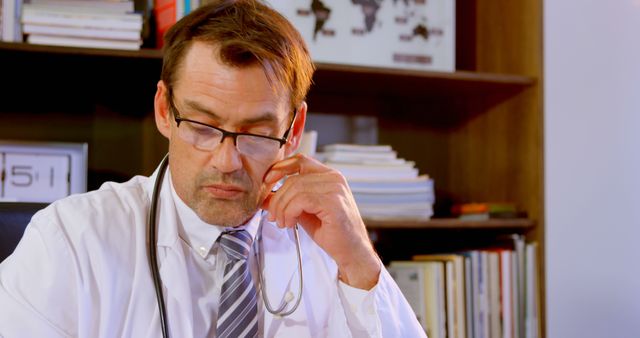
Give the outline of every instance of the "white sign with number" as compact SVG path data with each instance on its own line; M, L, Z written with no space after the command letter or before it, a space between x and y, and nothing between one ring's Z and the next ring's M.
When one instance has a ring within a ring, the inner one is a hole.
M0 141L0 171L2 175L2 180L0 186L0 201L35 202L44 202L49 203L74 193L86 192L87 170L87 144L59 143L49 143Z
M51 202L63 197L68 196L70 191L70 183L68 179L70 172L70 155L56 155L5 153L5 179L4 194L15 198L20 201L31 202L38 202L42 201Z

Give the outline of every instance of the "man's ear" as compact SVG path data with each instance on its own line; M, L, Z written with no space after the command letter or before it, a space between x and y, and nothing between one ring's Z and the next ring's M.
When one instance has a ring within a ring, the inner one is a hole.
M304 132L304 128L306 120L307 106L306 102L303 101L297 110L296 116L291 132L288 143L285 146L285 156L287 157L294 153L299 147Z
M154 111L156 126L160 133L168 139L170 139L171 131L172 115L171 115L168 103L168 89L161 79L157 84L157 89L154 100Z

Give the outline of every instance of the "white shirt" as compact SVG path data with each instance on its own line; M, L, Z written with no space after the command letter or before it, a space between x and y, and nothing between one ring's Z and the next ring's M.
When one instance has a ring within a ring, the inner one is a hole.
M146 224L156 172L151 178L137 176L123 184L107 183L97 191L69 197L54 203L35 215L14 253L0 264L0 337L161 337L160 322L156 298L148 262ZM259 308L261 336L269 337L426 337L411 309L387 271L383 268L377 285L368 291L352 288L338 280L336 263L301 229L300 236L305 281L300 307L288 317L277 317ZM173 193L166 174L158 202L157 254L171 337L206 337L214 331L219 287L219 268L222 261L217 255L214 232L221 229L193 221L194 214ZM245 226L249 229L262 225L264 263L261 271L266 281L265 292L273 304L278 304L291 293L298 294L296 254L292 231L280 229L258 214Z
M177 224L179 238L192 254L186 257L187 269L192 292L194 318L193 319L193 337L215 337L217 324L219 301L225 265L228 261L228 257L220 247L218 239L223 232L233 228L211 225L201 220L195 212L185 204L177 194L169 175L171 195L177 211ZM235 228L237 230L246 230L254 240L262 218L261 212L257 212L247 223ZM257 291L259 278L253 249L249 254L248 260L254 283ZM259 317L261 319L262 303L258 301L259 309ZM262 321L259 321L259 328L262 328ZM262 336L261 329L258 336Z

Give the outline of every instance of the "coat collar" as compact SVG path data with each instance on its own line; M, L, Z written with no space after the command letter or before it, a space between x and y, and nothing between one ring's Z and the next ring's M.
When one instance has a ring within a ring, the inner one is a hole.
M165 287L164 291L167 296L167 307L179 309L180 328L172 328L172 332L192 332L186 323L191 323L192 313L191 294L188 281L184 280L187 275L185 256L188 254L179 243L179 237L176 223L178 215L172 196L168 169L162 180L157 209L158 209L157 242L158 247L167 247L165 257L158 257L161 265L160 273ZM300 289L298 281L298 265L294 233L292 229L281 229L275 223L269 222L263 210L256 215L259 219L260 225L257 237L262 237L254 247L261 251L257 258L262 257L260 267L264 282L263 291L266 295L273 308L277 308L285 299L290 300L287 309L293 306ZM145 187L150 202L152 198L153 187L159 174L158 167L150 177ZM265 310L265 327L270 327L274 320L280 319L271 315ZM303 248L306 237L304 230L300 228L300 241ZM308 255L302 247L302 262L308 261ZM303 311L301 306L296 312Z

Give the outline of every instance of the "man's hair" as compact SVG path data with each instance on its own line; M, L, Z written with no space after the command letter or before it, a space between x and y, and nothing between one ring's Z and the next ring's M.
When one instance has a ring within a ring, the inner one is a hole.
M257 63L263 68L268 79L274 89L282 88L289 91L292 108L300 104L305 98L311 84L314 67L304 40L290 22L277 12L258 0L213 0L185 17L172 26L164 36L163 63L161 78L171 92L177 77L177 70L185 57L186 52L194 40L213 44L219 48L219 61L232 67L246 67Z

